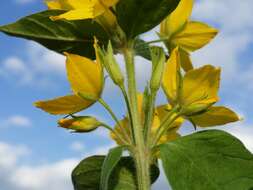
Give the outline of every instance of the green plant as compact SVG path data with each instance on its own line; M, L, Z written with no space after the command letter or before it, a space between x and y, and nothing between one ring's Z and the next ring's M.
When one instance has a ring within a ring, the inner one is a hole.
M218 94L220 79L220 69L211 65L195 68L191 62L190 53L203 47L217 34L217 30L203 23L189 20L194 2L194 0L52 0L46 2L49 10L25 17L15 23L0 27L1 31L7 34L35 41L54 51L65 55L67 74L73 93L68 95L45 101L36 102L35 106L49 113L56 115L66 115L57 122L63 128L79 133L91 132L100 127L110 130L111 138L117 142L118 146L110 150L107 156L95 156L84 159L74 170L72 174L73 185L75 190L118 190L122 189L133 190L149 190L159 175L158 160L161 159L165 173L174 190L232 190L248 190L253 187L253 156L243 145L239 140L227 133L217 130L206 130L183 137L177 132L186 120L191 122L195 128L203 128L216 126L238 121L239 117L231 109L221 106L215 106L219 99ZM125 101L126 111L125 118L117 118L110 106L104 101L102 94L105 83L104 77L105 70L114 83L121 91ZM152 67L152 73L144 92L138 92L136 87L135 64L135 58L138 55L150 60ZM91 106L98 101L110 114L115 123L113 127L91 116L81 116L76 114ZM160 30L155 41L145 42L139 36L160 24ZM123 75L115 57L117 53L124 55L127 76ZM169 102L156 107L157 93L161 87ZM163 42L166 48L152 45L157 42ZM123 156L123 152L127 152L129 156Z

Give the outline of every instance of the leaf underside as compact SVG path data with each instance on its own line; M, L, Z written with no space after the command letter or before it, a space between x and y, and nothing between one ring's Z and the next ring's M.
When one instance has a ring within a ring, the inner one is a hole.
M125 32L128 38L132 38L138 35L148 31L155 27L156 26L161 23L161 21L175 9L180 1L181 0L122 0L124 1L119 1L119 2L116 7L116 12L119 24Z
M48 10L25 17L12 24L6 25L0 27L0 31L1 31L9 35L23 38L35 41L46 47L51 50L61 53L66 52L76 54L90 58L94 59L95 55L93 45L95 35L101 43L105 45L108 41L108 37L106 33L100 25L95 22L91 20L68 21L66 20L53 21L48 17L58 15L64 12L59 10Z
M160 148L163 165L166 175L170 183L174 190L251 190L253 187L253 156L244 146L240 141L231 135L225 132L217 130L211 130L209 131L204 131L193 134L163 145Z
M93 156L83 160L72 172L72 179L75 190L99 190L99 184L100 180L101 170L105 157L106 156ZM129 157L122 157L113 171L110 177L108 185L108 189L113 190L137 190L137 186L135 170L134 164L133 160ZM159 175L159 170L154 164L151 169L151 176L152 182L155 182Z

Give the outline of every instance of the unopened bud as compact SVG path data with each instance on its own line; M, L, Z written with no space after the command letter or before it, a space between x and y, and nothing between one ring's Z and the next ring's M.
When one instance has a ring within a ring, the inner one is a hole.
M121 86L124 84L124 77L119 66L119 65L116 60L114 56L113 49L111 43L112 42L109 42L107 50L106 57L104 63L104 65L108 73L113 81L116 85Z
M160 88L162 80L165 63L166 58L165 55L163 48L159 47L153 47L151 48L152 64L153 64L152 71L152 75L150 83L150 87L152 91L156 91Z
M195 103L197 104L192 104L188 106L182 108L182 115L187 116L191 116L196 115L203 112L213 105L213 103L203 104L205 103Z
M101 122L99 122L96 118L88 116L79 116L81 117L76 117L69 119L68 118L64 119L60 119L58 122L59 126L66 129L73 130L73 131L81 133L90 132L101 126Z

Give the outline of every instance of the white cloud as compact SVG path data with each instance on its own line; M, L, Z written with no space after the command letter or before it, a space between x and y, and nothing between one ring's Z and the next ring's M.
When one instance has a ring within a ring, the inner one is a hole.
M27 53L29 61L33 67L34 71L36 72L48 74L54 74L59 75L65 74L65 60L64 56L49 50L42 46L36 43L32 42L28 42L27 49Z
M251 20L252 5L252 1L250 0L246 0L240 1L240 3L239 4L237 0L214 0L210 1L200 1L195 5L193 17L196 18L213 22L220 25L221 29L227 31L225 32L233 33L238 32L240 33L245 31L246 30L248 31L253 29L253 24Z
M28 85L39 86L40 88L54 86L55 80L65 76L65 60L63 56L47 49L34 42L27 42L27 46L24 50L24 58L13 56L8 57L4 60L0 62L0 77L4 77L5 79L12 80L14 79L17 84L22 85Z
M60 160L56 162L49 163L36 165L32 165L22 164L21 160L26 158L30 159L32 155L30 150L27 147L18 145L11 145L6 143L0 142L0 178L1 190L51 190L61 189L62 190L68 190L73 189L71 181L71 173L74 168L81 160L81 158L71 158ZM98 155L107 153L108 149L114 145L110 144L97 148L85 153L85 157L92 155Z
M10 183L12 183L16 185L18 190L41 190L45 189L49 190L53 190L57 189L66 190L72 189L71 181L71 172L78 162L78 160L74 159L67 159L58 162L35 167L27 166L22 166L18 167L14 173L12 175L10 179Z
M20 115L13 115L5 119L0 119L0 128L17 127L30 127L32 125L32 121L28 117Z
M31 82L33 77L31 74L31 73L28 68L22 60L17 57L14 56L6 58L7 59L2 62L0 69L1 72L0 73L2 77L9 78L16 77L20 84L26 84Z
M85 148L84 144L82 142L77 141L73 142L70 146L70 149L77 152L84 152Z
M27 147L18 145L19 146L13 146L6 143L0 142L0 168L6 168L11 167L16 164L17 160L22 156L29 155L30 150Z
M252 32L253 28L252 22L250 21L251 17L251 7L253 6L253 2L250 0L244 0L239 3L235 0L219 1L221 0L213 0L211 1L199 1L196 5L193 12L193 16L194 20L202 20L210 22L218 26L220 33L217 38L213 39L215 40L205 48L202 49L193 54L193 59L195 64L200 65L207 64L211 64L222 67L223 79L226 83L235 83L231 79L232 77L236 77L237 73L241 73L240 78L236 80L243 80L244 74L245 71L241 69L243 63L240 61L240 57L248 48L252 44L253 40ZM233 10L233 13L230 12Z
M70 176L71 172L78 162L78 159L68 159L62 160L58 162L46 164L35 166L23 165L20 163L21 159L28 155L29 149L25 147L21 146L17 146L11 145L4 143L0 143L0 167L1 169L0 174L0 178L1 190L45 190L43 189L51 190L60 189L64 190L68 190L72 188Z
M249 124L250 125L240 122L242 123L234 124L234 126L225 129L225 130L236 137L241 140L247 149L253 153L253 140L252 136L253 132L253 128L251 126L253 125Z
M115 145L113 142L112 144L108 144L103 146L98 147L94 150L91 150L88 155L106 155L108 153L109 149L112 149L110 148L115 147Z

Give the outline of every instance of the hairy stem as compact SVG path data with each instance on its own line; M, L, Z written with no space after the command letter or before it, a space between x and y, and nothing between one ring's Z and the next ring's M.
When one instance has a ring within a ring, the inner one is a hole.
M135 75L134 54L132 46L132 44L128 44L128 48L127 46L123 51L126 64L127 75L128 81L128 92L131 110L132 121L134 133L135 143L135 148L133 154L134 159L135 161L137 173L138 189L141 190L150 190L150 181L149 154L149 150L145 145L143 131L143 126L141 126L140 117L139 112L138 114L137 99L137 91Z

